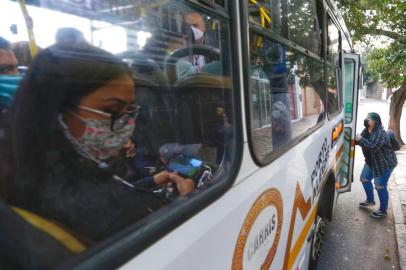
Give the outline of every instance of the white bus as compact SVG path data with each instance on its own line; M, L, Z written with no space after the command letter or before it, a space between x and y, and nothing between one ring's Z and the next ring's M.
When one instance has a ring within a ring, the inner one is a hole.
M36 188L25 197L14 195L19 192L20 175L31 175L20 170L1 176L1 181L10 182L2 192L0 236L0 268L43 269L51 268L72 269L174 269L178 270L251 269L315 269L322 244L321 240L326 224L331 221L338 194L350 190L353 175L354 143L359 82L360 58L354 53L349 33L336 5L331 0L247 0L235 1L213 0L41 0L25 1L0 0L0 36L11 42L11 48L22 47L36 55L33 60L19 51L14 51L25 76L16 96L15 110L4 107L16 116L32 81L49 62L41 62L47 54L53 55L58 63L56 48L67 50L83 43L99 48L128 67L135 86L136 103L141 106L132 139L136 149L135 157L121 160L120 168L108 172L113 187L111 193L98 197L98 187L105 191L103 179L85 194L80 183L73 192L68 180L64 186L49 187L50 181L34 183ZM194 181L193 191L181 196L173 185L146 188L141 192L137 185L138 179L153 179L161 171L176 172L184 179L189 178ZM143 192L162 201L160 206L151 209L145 201L139 205L121 198L110 198L116 188L127 189L137 197ZM37 164L44 163L54 182L58 182L58 166L50 166L40 157L47 148L34 138L45 129L39 127L28 145L27 156L33 151L38 154ZM47 114L49 122L59 123L44 101L41 112L31 111L33 122ZM61 164L70 170L68 177L80 177L94 173ZM87 56L65 53L71 61L86 62ZM13 138L23 131L17 123L11 133ZM49 194L41 195L49 188L56 199L53 206ZM148 214L138 214L140 206L149 208ZM61 79L58 85L62 88L72 82ZM53 254L59 249L67 250L65 256ZM99 170L108 163L97 159ZM94 75L80 77L87 83ZM58 70L64 64L62 60L53 69ZM13 163L25 163L14 156ZM71 206L71 212L62 210Z

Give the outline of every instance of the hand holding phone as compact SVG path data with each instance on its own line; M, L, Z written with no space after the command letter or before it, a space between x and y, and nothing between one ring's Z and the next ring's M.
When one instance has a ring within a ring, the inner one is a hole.
M203 171L203 161L200 160L195 158L191 158L183 155L178 155L172 158L167 166L167 170L173 172L175 172L181 176L185 178L189 178L198 181Z

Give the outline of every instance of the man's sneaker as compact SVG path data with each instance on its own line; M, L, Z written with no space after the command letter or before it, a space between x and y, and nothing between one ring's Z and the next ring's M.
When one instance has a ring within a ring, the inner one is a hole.
M375 206L375 202L370 202L366 200L366 201L359 203L359 207L366 208L370 207L371 206Z
M386 217L387 215L387 213L379 210L375 212L370 215L372 218L380 219Z

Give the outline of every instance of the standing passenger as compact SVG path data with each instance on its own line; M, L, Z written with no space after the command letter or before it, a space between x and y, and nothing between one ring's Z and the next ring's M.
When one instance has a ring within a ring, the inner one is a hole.
M391 145L390 140L382 125L381 119L378 113L370 112L364 122L365 128L360 135L356 134L356 141L362 148L363 153L365 157L365 163L361 175L361 180L367 197L366 201L360 203L359 207L366 207L375 205L373 186L371 181L374 179L375 188L377 191L380 202L380 206L379 210L371 214L371 217L376 218L382 218L387 216L387 212L389 196L387 188L387 184L391 174L397 164L397 159Z

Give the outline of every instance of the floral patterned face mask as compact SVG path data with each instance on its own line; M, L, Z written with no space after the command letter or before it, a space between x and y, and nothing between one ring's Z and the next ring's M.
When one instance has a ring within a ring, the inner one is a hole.
M65 130L65 135L72 144L78 153L97 162L102 162L118 155L119 153L130 138L135 128L135 116L126 114L115 120L125 124L118 129L111 130L111 120L105 120L85 119L72 112L71 114L80 119L85 123L85 130L82 136L78 139L74 138L69 131L65 123L63 123L61 116L60 119L61 123ZM86 107L81 107L82 109L86 109Z

